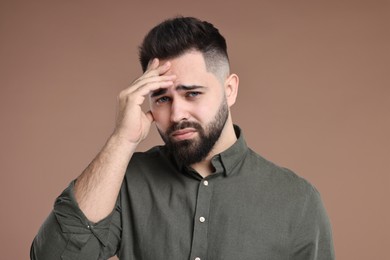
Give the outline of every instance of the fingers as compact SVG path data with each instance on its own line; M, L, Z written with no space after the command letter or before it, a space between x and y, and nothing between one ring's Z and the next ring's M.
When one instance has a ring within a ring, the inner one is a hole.
M138 92L142 90L142 95L146 95L147 94L151 91L153 91L159 88L165 88L173 85L173 81L176 79L176 75L164 75L162 76L149 77L147 78L141 79L134 84L128 88L123 91L127 93L129 93L127 94Z
M160 62L158 58L153 58L155 59L150 60L148 64L146 72L147 71L148 71L152 69L156 69L158 67L159 63Z
M153 115L151 111L149 111L145 114L147 118L151 123L155 120L154 119Z
M142 76L135 80L132 85L134 85L141 81L145 79L159 76L165 74L169 69L171 65L170 62L165 62L165 63L160 65L160 63L159 59L155 58L149 62L147 69Z
M173 81L176 79L176 75L170 74L172 75L164 75L169 69L171 65L170 61L160 65L160 61L156 58L151 60L149 64L147 69L143 75L132 83L132 85L122 91L122 94L129 94L137 92L142 95L146 95L152 91L156 90L160 88L166 88L173 85Z
M172 80L168 80L160 81L160 80L152 82L144 83L146 84L142 85L136 89L131 93L138 94L144 96L148 95L149 93L159 89L167 88L173 86L173 80L174 78L170 79Z
M162 66L158 66L157 69L156 69L159 74L160 75L165 74L170 68L171 67L171 63L168 61L163 64L160 65Z

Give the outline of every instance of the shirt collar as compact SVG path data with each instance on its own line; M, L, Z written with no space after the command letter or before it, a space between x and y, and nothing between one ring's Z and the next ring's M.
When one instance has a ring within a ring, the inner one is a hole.
M226 150L219 154L213 157L212 163L216 170L217 174L221 165L223 168L223 173L227 176L231 175L234 171L233 170L236 166L242 162L247 153L248 149L247 145L243 136L242 131L237 125L234 125L234 128L237 139L235 143L230 147Z

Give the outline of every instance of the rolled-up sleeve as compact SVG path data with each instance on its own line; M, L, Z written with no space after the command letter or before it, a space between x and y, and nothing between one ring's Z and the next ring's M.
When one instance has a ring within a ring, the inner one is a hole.
M85 260L106 259L116 254L120 239L121 231L120 207L118 202L112 213L102 220L97 223L93 223L89 221L80 209L74 197L73 188L74 190L74 182L72 182L55 201L54 208L46 220L41 227L31 246L30 258L33 260L54 260L58 259L65 260L72 260L81 259Z

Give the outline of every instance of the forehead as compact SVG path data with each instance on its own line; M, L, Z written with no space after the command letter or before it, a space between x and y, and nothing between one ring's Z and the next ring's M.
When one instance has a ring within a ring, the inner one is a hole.
M178 77L175 83L182 84L206 84L207 82L217 80L214 74L208 71L206 65L203 54L201 52L193 50L194 51L189 51L178 57L171 59L161 61L161 65L167 61L171 62L171 66L166 75L174 74Z

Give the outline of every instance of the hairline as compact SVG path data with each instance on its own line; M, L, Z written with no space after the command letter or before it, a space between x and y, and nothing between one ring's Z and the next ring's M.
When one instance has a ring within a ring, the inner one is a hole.
M205 63L206 71L211 73L215 75L219 81L223 84L226 79L230 74L230 66L228 57L214 49L213 50L205 51L197 49L192 47L176 55L170 57L164 58L161 59L163 60L174 59L184 55L190 52L197 52L201 53Z

